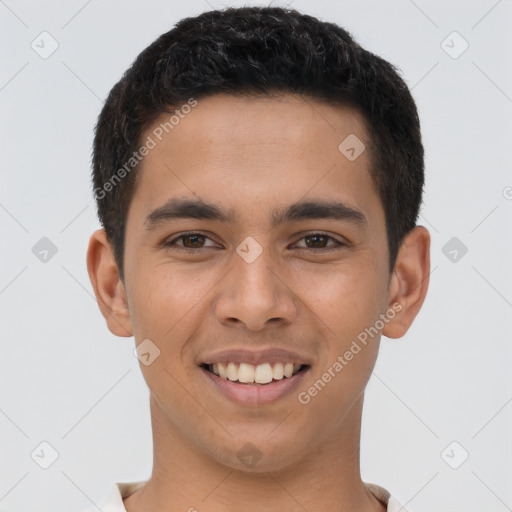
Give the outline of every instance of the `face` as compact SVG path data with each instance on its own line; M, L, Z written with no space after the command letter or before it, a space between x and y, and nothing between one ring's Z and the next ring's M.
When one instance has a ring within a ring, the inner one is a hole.
M170 116L159 118L142 137L151 136L157 144L142 160L138 183L128 212L125 245L125 286L130 325L137 344L150 339L150 360L159 349L159 356L141 369L157 408L151 412L191 446L223 464L248 470L246 455L258 458L257 470L279 469L306 459L313 451L336 443L351 420L375 364L384 317L390 309L390 279L384 210L370 175L369 142L362 117L347 107L335 107L289 95L252 99L216 95L203 99L159 141L158 126ZM353 144L338 147L349 135Z

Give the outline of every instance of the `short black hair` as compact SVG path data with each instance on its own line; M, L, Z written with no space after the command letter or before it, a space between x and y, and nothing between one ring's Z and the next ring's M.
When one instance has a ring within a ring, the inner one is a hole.
M416 105L408 88L395 66L361 47L346 30L333 23L325 22L292 9L273 7L241 7L205 12L195 17L185 18L143 50L111 90L99 116L95 129L93 148L93 183L99 218L111 246L123 281L125 228L128 208L135 189L138 165L132 156L141 143L142 134L157 117L189 102L215 93L265 95L277 92L294 93L333 104L355 107L364 117L370 139L371 175L382 202L385 214L390 268L392 272L403 237L415 227L421 203L424 183L424 154Z

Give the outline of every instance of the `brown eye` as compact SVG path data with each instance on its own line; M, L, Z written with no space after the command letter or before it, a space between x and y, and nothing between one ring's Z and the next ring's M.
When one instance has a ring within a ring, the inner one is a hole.
M328 237L324 235L309 235L303 238L306 239L304 240L311 242L312 246L313 247L309 246L307 241L306 244L309 248L324 248L329 238L330 237Z
M202 247L201 242L205 243L204 242L204 239L207 238L203 235L195 234L191 234L189 235L183 235L181 238L183 242L183 245L188 248L195 248ZM190 240L190 244L186 242Z
M198 233L193 233L185 233L170 240L164 241L162 245L166 248L181 251L186 251L191 252L200 251L205 248L207 249L215 246L212 241L209 245L205 245L206 240L212 240L205 235Z
M337 248L345 245L345 244L324 233L315 233L304 236L301 240L305 240L305 246L299 246L299 249L304 249L321 250L323 249L328 250ZM335 242L327 245L329 241Z

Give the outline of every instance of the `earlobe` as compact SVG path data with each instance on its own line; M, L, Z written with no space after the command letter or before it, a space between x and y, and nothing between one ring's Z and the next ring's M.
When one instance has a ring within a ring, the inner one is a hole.
M384 336L391 338L400 338L406 333L423 304L428 289L430 270L430 236L428 230L422 226L417 226L407 234L401 245L390 282L388 297L388 308L394 309L396 313L393 318L387 323L382 332Z
M87 267L89 276L100 310L106 321L109 329L115 336L130 337L133 333L125 288L120 277L119 272L110 243L109 243L104 230L97 230L91 236L87 253Z

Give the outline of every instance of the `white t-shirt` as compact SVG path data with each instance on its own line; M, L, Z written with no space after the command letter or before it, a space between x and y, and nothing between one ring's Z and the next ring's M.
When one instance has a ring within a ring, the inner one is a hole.
M122 500L132 494L146 483L146 481L134 481L132 482L119 482L114 484L107 498L100 507L103 512L127 512ZM387 505L387 512L407 512L394 497L393 498L387 490L375 484L369 483L365 483L368 489L382 504ZM94 512L92 510L88 512Z

